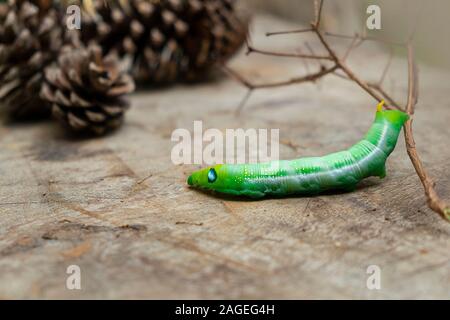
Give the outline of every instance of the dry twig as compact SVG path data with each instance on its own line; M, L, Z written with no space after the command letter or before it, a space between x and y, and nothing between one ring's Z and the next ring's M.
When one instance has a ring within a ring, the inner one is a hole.
M345 63L351 52L363 42L369 40L383 42L391 46L396 45L405 47L405 44L384 41L367 36L364 31L362 35L357 33L353 36L343 35L320 31L320 25L324 0L314 0L315 16L310 28L266 33L267 36L286 34L309 33L314 33L327 53L323 55L316 54L308 45L309 54L299 53L287 53L257 49L247 42L247 54L253 53L273 56L315 60L319 62L320 69L312 73L308 72L306 75L279 82L254 84L247 80L234 70L224 66L225 71L248 89L247 93L237 109L237 114L241 111L255 89L271 88L307 82L314 82L328 74L332 74L355 83L365 91L377 101L386 100L389 104L388 108L401 110L407 112L411 118L405 123L404 132L407 152L423 186L429 207L450 221L450 208L437 194L434 188L434 183L424 168L423 164L418 155L413 136L412 124L415 106L417 102L418 84L417 69L414 60L413 49L411 44L411 36L406 45L408 50L408 98L406 107L402 108L400 104L382 87L392 61L392 46L391 53L379 81L374 83L365 81L353 72ZM339 57L324 36L343 38L353 40L343 57ZM331 62L332 66L326 66L321 62Z
M412 125L414 112L418 99L418 82L417 67L414 60L414 52L411 44L408 44L408 98L405 110L410 115L410 119L405 124L404 129L404 133L407 151L408 154L418 176L423 185L428 205L431 209L440 214L449 221L450 219L450 206L439 197L434 187L435 183L426 171L416 149L413 133Z

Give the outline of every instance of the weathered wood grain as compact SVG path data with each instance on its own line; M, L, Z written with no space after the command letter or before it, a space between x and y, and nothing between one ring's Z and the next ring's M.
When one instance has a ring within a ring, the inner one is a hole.
M375 102L352 83L331 76L317 86L309 84L255 93L241 116L237 118L233 112L245 91L233 81L224 79L209 83L136 93L125 126L118 132L105 138L83 139L68 136L53 123L1 124L0 130L0 298L435 298L450 299L450 225L425 206L421 186L408 159L402 139L388 162L388 176L385 180L370 179L354 192L313 197L243 201L215 197L188 189L185 184L186 175L197 166L174 166L170 159L172 131L177 128L193 129L193 120L203 120L205 126L219 128L279 128L283 144L280 149L282 158L323 154L345 148L359 139L371 123ZM418 148L431 173L438 179L438 192L450 199L450 98L448 93L449 73L421 66L421 96L414 124ZM293 59L275 60L265 57L239 57L231 65L250 78L276 80L306 71L304 64ZM353 55L352 66L375 80L386 58L383 52L373 47L364 47ZM293 36L270 40L256 35L254 43L262 47L293 48L304 38ZM406 71L403 60L397 59L391 74L395 79L395 95L401 99L406 93ZM80 265L82 275L82 290L66 290L66 267L72 264ZM366 288L366 267L374 263L382 270L382 289L371 291ZM290 27L263 16L256 21L255 33Z

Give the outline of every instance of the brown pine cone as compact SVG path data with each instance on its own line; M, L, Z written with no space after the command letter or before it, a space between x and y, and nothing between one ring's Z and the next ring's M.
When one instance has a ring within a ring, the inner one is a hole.
M45 82L42 88L41 97L52 104L52 115L72 129L78 131L88 131L101 134L118 127L122 123L125 112L129 105L124 95L134 90L134 82L130 76L120 71L117 55L111 54L105 57L102 55L100 47L91 44L88 48L82 47L76 48L68 46L63 49L56 65L45 70Z
M81 32L83 41L87 43L93 39L99 43L105 52L115 50L122 56L130 57L132 64L132 73L137 81L150 81L156 83L165 83L177 80L190 80L198 78L214 65L225 60L235 53L244 42L247 31L247 23L240 20L236 11L234 0L111 0L106 5L104 0L92 0L93 10L88 10L83 15ZM87 13L94 11L95 15Z
M57 54L62 45L62 26L56 9L50 8L51 0L37 0L33 1L17 0L11 0L7 3L0 3L0 105L5 106L14 117L34 117L49 113L49 109L39 97L44 68L56 59Z

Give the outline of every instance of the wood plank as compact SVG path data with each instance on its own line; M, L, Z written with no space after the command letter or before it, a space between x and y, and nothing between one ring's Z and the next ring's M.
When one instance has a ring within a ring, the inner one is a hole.
M422 188L406 154L403 139L388 161L388 176L384 180L370 179L353 193L255 201L219 198L186 188L185 178L197 165L173 165L170 158L172 131L177 128L193 129L193 120L203 120L205 127L224 128L280 128L281 157L286 159L308 155L319 155L345 148L360 138L372 122L375 102L352 83L331 76L318 83L256 92L241 116L236 117L234 111L245 91L232 80L223 78L213 82L151 91L139 91L133 95L133 105L121 130L107 137L84 140L69 137L54 123L1 124L0 130L0 298L326 298L450 298L450 225L425 206ZM418 149L431 173L437 178L439 193L450 199L450 150L447 145L450 134L450 99L448 93L449 73L422 65L421 70L421 96L414 124ZM276 80L305 72L305 65L293 59L247 58L242 54L233 61L232 67L252 79ZM292 27L269 17L260 17L256 20L254 44L267 48L293 48L301 44L299 36L262 38L265 31ZM366 46L352 56L352 65L370 79L376 79L386 58L385 53L373 46ZM401 99L406 93L406 75L405 60L397 58L391 74L396 80L395 94ZM66 268L73 263L81 267L82 290L66 290ZM382 290L368 290L366 269L370 264L381 267Z

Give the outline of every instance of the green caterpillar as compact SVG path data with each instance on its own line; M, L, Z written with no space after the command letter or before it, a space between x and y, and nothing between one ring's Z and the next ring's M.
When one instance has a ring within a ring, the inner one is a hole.
M350 191L355 189L357 184L363 179L372 176L386 177L385 164L387 158L395 148L402 126L409 118L406 113L396 110L382 110L384 100L378 105L374 122L365 137L347 150L330 154L322 157L311 157L292 160L273 161L259 164L227 164L217 165L194 172L186 182L191 186L227 194L247 196L253 198L261 198L267 195L282 196L297 194L308 195L316 194L330 190L339 190Z

